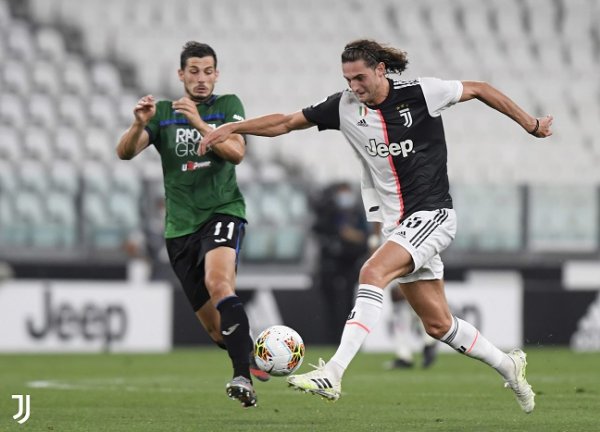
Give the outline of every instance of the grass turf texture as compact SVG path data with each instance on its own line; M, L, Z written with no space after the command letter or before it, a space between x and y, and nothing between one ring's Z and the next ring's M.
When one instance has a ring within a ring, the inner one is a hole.
M0 431L233 431L503 431L600 431L600 354L576 354L564 349L528 349L528 378L538 395L536 410L528 416L520 410L511 391L503 388L500 376L480 362L455 354L440 355L436 364L429 370L420 369L384 371L381 364L391 356L361 353L352 364L343 382L343 398L334 403L289 389L284 378L274 378L266 383L254 382L259 398L259 408L243 410L238 402L227 399L224 388L230 374L229 360L223 350L207 349L178 350L166 355L0 355ZM31 394L31 418L20 426L12 418L18 407L11 394ZM310 370L309 362L316 363L318 357L330 358L333 349L308 347L307 357L299 373Z

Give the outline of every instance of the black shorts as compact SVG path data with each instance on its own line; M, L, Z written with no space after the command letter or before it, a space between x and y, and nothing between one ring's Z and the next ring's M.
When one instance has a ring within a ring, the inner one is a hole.
M197 231L191 234L175 238L166 239L166 245L171 265L182 286L185 293L194 310L197 311L208 301L210 297L205 285L205 276L204 257L210 250L224 246L236 250L236 267L245 231L246 221L238 217L221 214L216 214Z

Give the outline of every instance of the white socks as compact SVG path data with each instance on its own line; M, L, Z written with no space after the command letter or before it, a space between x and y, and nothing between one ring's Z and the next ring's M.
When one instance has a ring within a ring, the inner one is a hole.
M367 336L380 319L383 302L383 289L372 285L360 284L358 290L355 305L346 323L338 349L326 366L336 379L341 379L346 369L359 350ZM477 329L467 322L453 316L453 321L449 330L440 340L461 353L484 362L494 368L507 380L514 378L514 363L508 355L500 350L479 333Z
M513 377L514 365L510 357L496 347L484 337L479 332L476 328L467 322L453 316L453 322L450 329L440 340L449 345L459 352L482 361L497 370L506 380Z
M333 372L337 379L341 379L343 373L359 350L362 344L371 330L378 322L381 315L383 300L383 289L370 285L364 284L360 284L357 293L355 305L347 320L341 339L340 344L335 354L327 364L328 368Z

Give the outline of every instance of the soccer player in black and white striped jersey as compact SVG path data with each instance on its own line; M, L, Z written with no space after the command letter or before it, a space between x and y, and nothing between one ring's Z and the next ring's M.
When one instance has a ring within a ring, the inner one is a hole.
M525 377L526 355L519 348L505 354L487 340L475 327L451 314L445 296L443 278L443 264L438 254L449 246L455 235L456 220L448 185L446 144L441 114L443 110L457 103L477 99L513 120L534 137L543 138L551 135L552 116L536 118L526 112L508 97L487 83L471 81L446 81L434 78L420 78L412 81L392 80L386 74L403 72L408 62L405 52L368 40L359 40L347 44L341 56L342 71L350 89L334 94L319 103L292 114L273 114L223 125L206 135L200 143L199 153L203 154L211 146L226 139L233 133L274 137L296 130L317 126L319 130L332 129L340 130L359 157L363 166L362 195L368 220L382 223L386 240L362 267L355 306L349 316L337 351L327 364L321 359L316 371L288 377L288 384L334 401L340 397L342 376L381 314L384 287L397 278L407 299L422 321L428 334L468 356L481 360L498 371L515 394L520 407L529 414L534 408L534 393Z

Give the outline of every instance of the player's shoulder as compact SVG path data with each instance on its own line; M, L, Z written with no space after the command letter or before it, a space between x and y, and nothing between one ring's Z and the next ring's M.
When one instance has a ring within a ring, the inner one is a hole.
M392 81L392 86L394 90L399 90L412 87L420 86L421 84L421 80L420 78L412 79L407 79L393 78Z
M242 103L240 97L235 94L224 94L220 95L215 95L214 103L216 104L229 105L236 104L240 104Z

